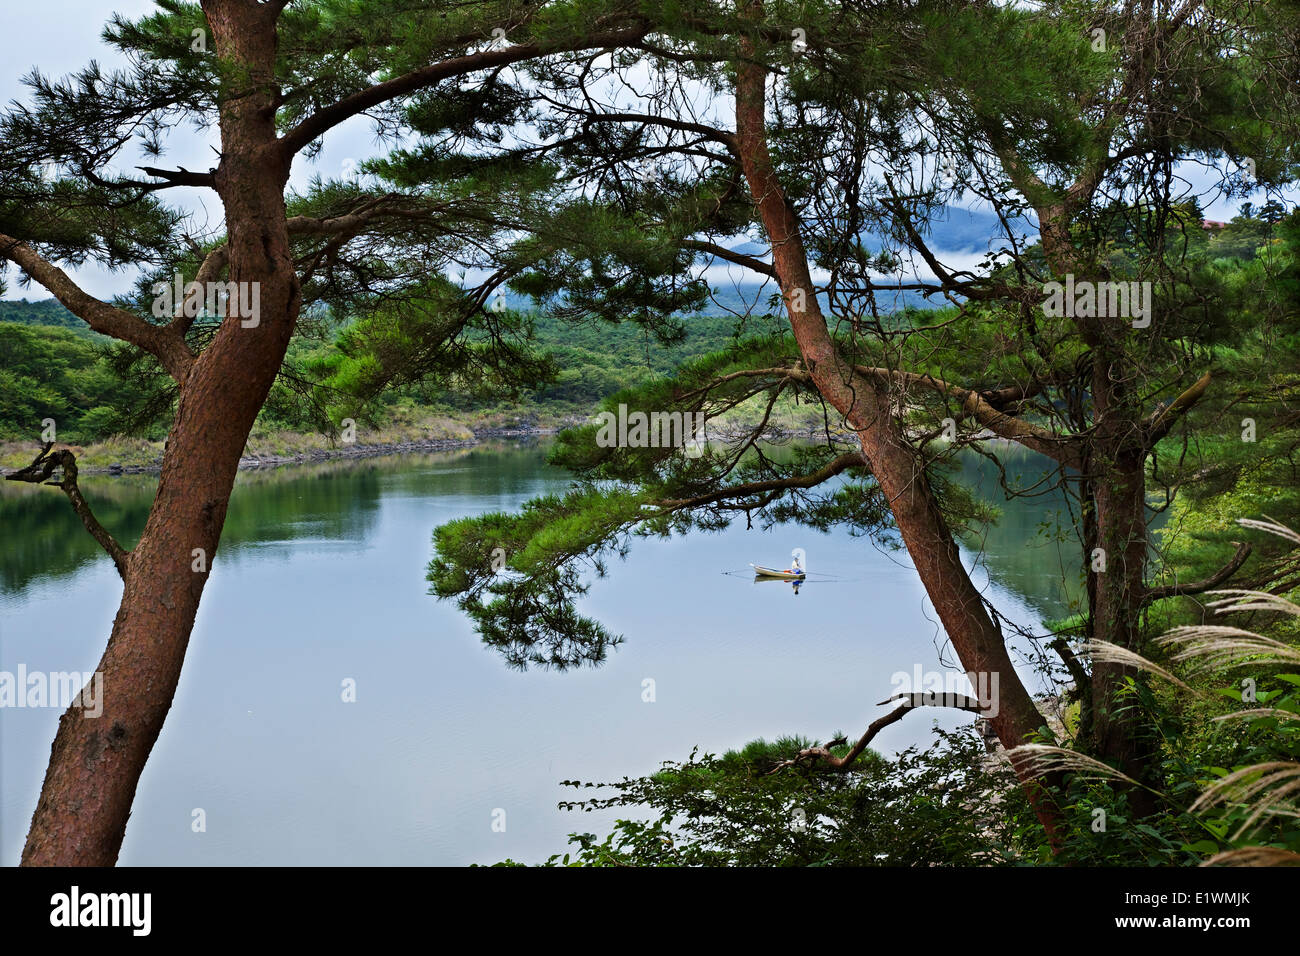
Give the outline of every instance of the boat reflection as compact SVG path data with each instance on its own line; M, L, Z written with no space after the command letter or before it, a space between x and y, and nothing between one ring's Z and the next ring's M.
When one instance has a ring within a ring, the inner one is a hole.
M793 592L797 595L801 586L805 583L805 579L796 579L792 580L768 575L756 574L754 577L754 583L777 583L782 584L787 583L791 585Z

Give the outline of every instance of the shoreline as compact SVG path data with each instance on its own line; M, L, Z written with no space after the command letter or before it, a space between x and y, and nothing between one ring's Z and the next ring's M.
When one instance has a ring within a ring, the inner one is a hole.
M290 465L353 459L357 460L392 455L455 450L474 447L493 439L515 439L538 438L556 434L560 429L556 427L515 427L485 428L472 433L469 438L447 438L405 439L386 442L366 443L356 442L309 449L284 455L247 455L239 459L238 471L268 469ZM145 464L78 465L78 475L97 476L157 475L161 473L161 448L155 461ZM19 469L0 467L0 479Z
M476 430L465 429L468 437L410 438L369 443L356 442L309 448L285 454L249 454L239 458L238 471L260 470L292 465L342 460L358 460L394 455L446 451L473 448L493 439L534 439L555 435L568 425L539 426L519 424L508 426L487 427ZM147 464L79 465L79 474L91 476L123 476L161 473L162 447L156 457ZM781 440L815 440L821 434L809 429L775 429ZM989 433L980 436L983 440L998 443L1004 441ZM0 479L19 469L0 467ZM715 437L726 439L730 432L724 432Z
M238 470L248 470L343 459L361 459L411 453L444 451L475 447L488 440L502 438L533 438L556 434L557 428L502 428L481 430L468 439L416 439L370 444L352 443L302 452L287 456L251 456L240 458ZM136 473L155 473L160 471L160 465L138 466ZM99 469L102 473L127 474L126 470Z

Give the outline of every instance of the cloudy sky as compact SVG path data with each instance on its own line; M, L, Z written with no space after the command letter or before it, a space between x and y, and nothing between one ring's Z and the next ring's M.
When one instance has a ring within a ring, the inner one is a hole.
M108 9L130 16L144 15L154 7L150 0L44 0L38 4L7 0L0 16L0 102L27 99L21 80L34 67L58 77L79 69L94 58L107 68L121 62L99 39ZM357 119L330 134L321 155L311 164L300 157L295 164L291 185L303 186L313 175L337 176L351 163L375 153L375 139L366 120ZM212 165L215 134L183 130L170 139L167 163L201 169ZM184 189L168 191L169 200L192 212L196 232L220 227L220 206L211 190ZM74 273L81 285L93 294L105 298L129 289L132 277L125 273L112 274L96 268L85 268ZM977 264L983 253L970 247L945 249L942 237L935 237L938 249L950 253L946 257L951 267L968 267ZM1202 200L1211 219L1231 219L1242 200L1223 200L1207 193ZM14 282L12 269L5 298L48 298L44 290L34 286L24 290ZM1200 171L1186 170L1187 176L1200 187L1208 187L1210 178ZM714 281L726 281L732 270L727 267Z

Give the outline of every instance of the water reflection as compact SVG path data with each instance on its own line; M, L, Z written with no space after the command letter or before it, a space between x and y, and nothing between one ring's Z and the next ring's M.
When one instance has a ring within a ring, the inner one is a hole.
M515 508L534 495L563 492L571 478L545 464L539 447L504 443L458 451L241 473L171 714L143 778L122 852L124 864L415 864L537 860L561 848L571 830L604 831L610 820L593 814L576 819L557 810L562 779L605 780L652 771L663 760L791 733L815 736L866 726L892 672L937 668L945 640L905 553L860 538L787 526L639 542L583 599L580 609L627 638L600 670L513 672L483 646L454 605L429 598L425 578L434 527L464 515ZM120 595L121 582L55 489L0 483L0 669L94 670ZM1041 499L1005 505L1001 522L980 532L985 551L977 575L1004 614L1030 625L1061 608L1041 596L1058 573L1058 547L1037 529L1060 504ZM5 712L0 722L0 861L15 863L39 789L59 713L36 709ZM128 546L140 534L155 485L153 477L85 478L84 490L105 525ZM814 553L818 570L789 585L798 602L778 587L748 588L735 571L756 555L790 554L796 545ZM890 751L928 740L930 720L899 723L877 742ZM207 832L190 831L193 809L205 809ZM645 679L655 680L655 702L641 696ZM492 829L495 810L506 813L506 831ZM340 694L345 681L354 681L355 703ZM941 727L965 722L963 716L942 714Z
M786 580L777 577L755 574L753 581L756 584L764 583L789 585L796 596L799 592L801 585L805 583L803 580Z

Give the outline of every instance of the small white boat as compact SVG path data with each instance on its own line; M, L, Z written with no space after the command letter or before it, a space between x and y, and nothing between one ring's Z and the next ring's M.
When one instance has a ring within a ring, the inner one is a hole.
M806 577L806 572L802 570L791 569L781 570L772 569L756 565L751 563L750 566L754 569L757 576L762 577L776 578L784 580L801 580Z

